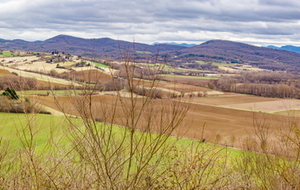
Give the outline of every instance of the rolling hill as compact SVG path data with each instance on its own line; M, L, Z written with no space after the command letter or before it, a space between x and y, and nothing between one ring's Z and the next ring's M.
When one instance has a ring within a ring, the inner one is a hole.
M257 66L261 68L275 70L295 70L299 71L300 59L300 54L289 51L263 47L259 47L242 43L223 40L211 40L201 44L190 47L186 47L177 45L163 44L157 44L151 45L134 42L130 42L119 40L115 40L108 38L86 39L65 35L59 35L44 41L29 42L22 40L8 40L0 39L0 49L10 49L41 52L50 52L55 50L76 55L98 58L104 58L111 57L115 59L120 58L129 53L139 60L154 58L159 54L159 59L167 58L167 60L178 65L197 61L234 63L239 64L249 64Z
M223 40L211 40L199 45L183 49L179 51L172 52L173 57L187 61L198 60L210 62L222 62L242 64L248 64L255 65L262 68L269 69L282 70L291 69L295 69L299 70L300 62L300 54L293 52L289 51L263 47L259 47L242 43L235 42Z
M155 54L158 52L166 52L183 49L184 47L180 46L163 44L157 45L149 45L140 43L123 41L119 40L115 40L108 38L90 39L86 39L65 35L59 35L44 41L30 42L19 40L10 40L12 41L4 40L0 40L0 49L10 49L31 51L42 52L50 52L56 50L62 52L78 55L92 57L122 57L119 55L128 52L134 53L138 52L141 54Z

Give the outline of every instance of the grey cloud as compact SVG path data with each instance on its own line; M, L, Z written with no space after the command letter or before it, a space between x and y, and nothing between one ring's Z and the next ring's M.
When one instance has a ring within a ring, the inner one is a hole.
M103 35L107 35L124 37L135 36L143 37L148 40L160 40L164 37L171 40L176 41L172 36L178 37L178 40L193 40L197 41L205 39L218 37L231 38L235 36L247 36L252 39L256 38L259 42L263 39L262 35L271 40L277 36L286 36L281 40L290 39L294 40L299 38L300 24L300 2L291 0L242 0L188 0L184 1L180 0L166 0L162 1L156 0L129 0L125 1L115 0L54 0L50 1L40 0L16 0L6 1L0 0L0 7L4 9L0 11L0 29L7 31L15 31L10 34L15 35L21 34L29 36L31 32L44 31L39 35L44 34L45 38L50 36L46 36L47 31L51 34L65 33L80 34L86 36L104 37Z

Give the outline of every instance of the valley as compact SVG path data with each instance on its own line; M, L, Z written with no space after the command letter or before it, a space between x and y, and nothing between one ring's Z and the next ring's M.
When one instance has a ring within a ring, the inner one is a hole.
M152 98L159 98L152 100L158 104L163 104L162 102L179 102L191 108L187 114L184 121L173 135L185 138L214 143L218 135L218 144L228 145L238 148L243 148L243 142L248 138L254 136L255 128L253 120L256 117L264 117L267 123L272 123L272 131L276 131L291 117L298 117L297 113L300 108L300 100L262 97L221 91L209 86L219 80L223 76L236 75L240 72L252 72L254 71L236 70L233 73L223 74L216 71L187 69L183 69L164 65L154 65L142 63L131 63L128 65L135 69L136 74L131 75L136 78L129 79L122 73L122 69L125 63L115 61L108 64L105 60L89 61L89 58L81 58L68 54L68 60L62 58L66 55L60 53L54 54L41 53L37 55L31 55L12 57L5 57L0 58L3 77L8 75L33 78L37 79L39 85L32 89L25 91L18 91L22 96L30 99L50 112L55 115L63 115L63 113L77 117L81 117L81 113L76 104L78 97L90 96L94 118L102 118L104 113L100 111L102 102L106 103L106 114L112 112L118 115L118 120L115 124L123 126L125 125L122 118L126 117L122 111L122 104L114 108L115 102L119 96L126 101L133 95L126 90L126 81L130 80L139 90L134 92L134 96L137 102L142 102L147 96L147 89L155 89L156 91ZM170 74L151 75L152 72L168 73ZM47 60L54 60L58 58L62 59L58 62L50 62ZM141 74L142 69L149 74ZM116 84L121 91L116 92ZM197 76L189 75L191 73L197 73ZM111 109L117 109L117 111L109 110ZM234 138L234 142L229 141ZM63 102L63 106L59 104Z
M94 185L94 181L102 182L109 181L111 175L116 175L111 187L140 178L140 183L130 186L146 188L148 178L154 181L152 185L160 189L175 189L183 183L187 189L201 182L200 189L229 186L229 189L235 189L245 182L244 178L237 179L237 183L232 183L231 179L236 179L236 175L253 179L250 187L261 187L260 174L249 173L248 168L282 178L294 172L282 173L289 167L299 167L294 165L299 150L298 146L299 134L298 124L300 120L300 79L296 71L276 69L272 70L244 62L234 63L200 56L194 59L165 59L158 57L154 60L149 51L137 51L141 54L151 57L140 57L136 54L127 54L123 57L102 59L75 55L55 50L48 52L35 52L19 50L3 50L0 59L0 87L3 91L0 97L1 138L0 143L0 162L8 183L13 183L10 179L17 179L23 188L27 181L35 181L38 190L42 185L50 188L59 187L63 189L83 189L91 187L106 187L106 185ZM23 171L30 173L35 170L36 179L19 178ZM281 172L274 174L274 168Z

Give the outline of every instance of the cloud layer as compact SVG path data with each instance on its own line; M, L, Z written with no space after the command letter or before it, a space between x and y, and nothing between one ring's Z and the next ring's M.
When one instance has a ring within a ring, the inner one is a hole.
M175 42L200 43L207 40L214 39L221 39L237 41L259 45L266 45L268 44L279 45L291 44L300 46L300 1L296 0L187 0L127 0L125 1L117 0L32 0L0 0L0 38L11 39L21 38L27 40L43 40L59 34L67 34L85 38L93 38L110 37L110 38L148 43L159 42Z

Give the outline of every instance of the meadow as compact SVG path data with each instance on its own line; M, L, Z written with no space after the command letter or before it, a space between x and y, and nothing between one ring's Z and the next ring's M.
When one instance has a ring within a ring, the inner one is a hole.
M105 68L109 68L109 66L102 63L97 62L93 61L90 61L96 65L96 66Z

